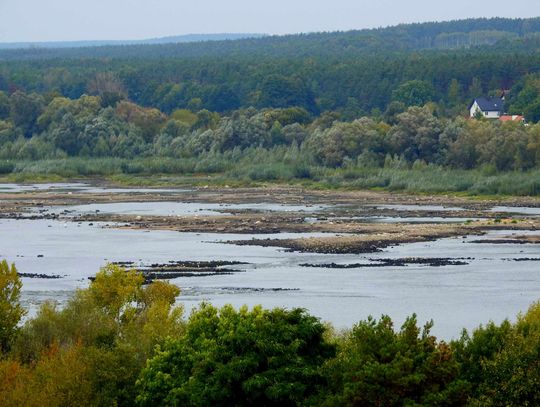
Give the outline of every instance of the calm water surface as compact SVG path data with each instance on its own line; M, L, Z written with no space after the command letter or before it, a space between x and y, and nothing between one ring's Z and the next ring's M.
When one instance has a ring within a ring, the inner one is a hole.
M313 212L322 210L327 207L323 205L291 205L272 203L227 204L211 203L183 202L125 202L105 203L50 207L44 208L49 211L58 213L67 212L76 215L95 213L130 215L175 216L196 215L220 215L232 210L244 210L266 212Z
M389 248L379 253L364 255L334 255L291 253L278 248L238 246L221 243L226 240L247 239L256 236L246 235L183 233L164 231L115 230L95 224L42 220L1 220L0 225L0 258L15 261L20 272L56 274L64 278L53 280L24 278L24 303L32 311L47 298L64 302L77 287L84 287L99 267L110 261L132 261L147 263L181 260L240 260L251 264L237 267L244 271L238 274L204 277L180 278L171 281L182 288L183 294L178 298L190 309L204 300L220 306L229 303L236 306L261 304L266 307L302 307L339 327L348 327L369 315L389 314L399 325L410 313L417 312L420 322L435 319L434 333L445 338L457 337L463 327L472 328L491 319L499 321L507 317L512 318L540 298L540 261L515 262L513 258L540 258L539 245L487 244L472 244L478 237L444 239L434 242L410 244ZM349 263L364 262L371 258L413 257L473 257L469 265L438 267L417 266L338 270L334 269L301 267L300 263ZM256 235L277 238L309 236L305 234ZM507 235L513 232L499 231L486 236ZM279 288L291 291L273 291Z
M0 219L0 258L15 262L20 272L63 276L56 280L23 278L23 302L32 315L44 300L53 300L63 304L77 288L85 286L100 267L111 261L132 261L143 264L193 260L206 261L212 260L241 261L250 263L234 267L242 271L235 274L203 277L179 278L171 281L183 289L179 299L189 310L205 300L219 306L229 303L236 306L261 304L266 307L301 307L338 327L348 327L369 315L389 314L399 326L410 313L416 312L421 323L431 319L435 321L434 334L447 339L459 336L462 327L472 328L491 319L498 322L507 317L512 319L540 297L540 261L515 261L516 258L540 258L539 244L472 244L479 237L463 237L391 247L379 253L363 255L336 255L291 253L282 249L224 244L228 240L256 238L283 238L321 235L305 234L248 235L184 233L165 231L116 230L97 223L93 224L58 220L24 220ZM270 203L220 204L174 202L139 202L99 204L47 208L54 212L71 211L76 214L93 212L169 216L196 215L214 215L235 210L306 212L306 221L317 221L313 214L333 209L324 205L286 205ZM313 268L302 267L301 263L365 263L374 258L430 257L471 258L468 265L439 267L421 266L345 269ZM105 188L83 183L59 184L0 184L0 192L11 193L34 191L44 192L125 193L142 194L155 192L170 194L177 201L186 190L172 189L151 189ZM370 216L369 220L380 222L446 222L463 221L467 218ZM377 208L401 211L459 211L463 208L425 205L381 205ZM540 208L494 207L493 211L540 216ZM520 235L534 232L499 231L488 234L485 239L516 233Z

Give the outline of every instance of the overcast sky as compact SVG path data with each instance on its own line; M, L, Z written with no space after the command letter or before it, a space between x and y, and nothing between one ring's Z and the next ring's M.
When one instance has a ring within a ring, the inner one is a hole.
M448 20L471 17L531 17L540 15L540 0L489 0L483 1L455 0L267 0L263 2L255 0L17 0L0 0L0 42L29 41L120 39L140 39L192 33L206 33L243 32L277 34L367 28L391 25L399 23Z

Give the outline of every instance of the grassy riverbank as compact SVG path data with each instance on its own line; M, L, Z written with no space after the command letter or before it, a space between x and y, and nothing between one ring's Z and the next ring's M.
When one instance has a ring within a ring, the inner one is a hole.
M488 167L472 170L459 170L427 165L399 168L384 168L351 166L337 169L323 167L297 161L279 162L273 158L254 160L250 156L235 162L224 157L208 155L197 159L144 158L131 160L112 158L77 158L53 160L4 162L1 167L3 173L0 179L4 182L31 182L62 181L72 179L104 179L126 185L169 186L221 186L228 185L232 187L255 186L268 183L300 185L312 189L371 189L396 192L419 193L451 193L475 196L484 195L540 196L540 170L509 172L498 172Z

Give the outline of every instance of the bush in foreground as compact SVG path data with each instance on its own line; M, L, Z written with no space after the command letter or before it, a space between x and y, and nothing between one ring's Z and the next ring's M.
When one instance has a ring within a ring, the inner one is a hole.
M427 324L422 331L417 325L415 316L408 318L399 331L395 331L391 319L384 315L379 321L370 318L357 324L343 339L338 356L327 364L326 370L331 382L329 396L323 401L323 405L372 406L390 406L411 405L444 406L464 405L469 391L469 383L459 377L459 366L450 347L444 342L439 342L430 333L431 324Z
M142 406L165 405L270 405L291 406L301 404L312 396L324 386L324 380L320 368L323 362L334 356L335 348L324 340L325 328L318 320L299 309L288 311L277 309L270 311L257 307L250 311L245 307L237 311L230 305L219 310L209 305L203 305L200 309L192 315L186 327L186 333L180 340L168 342L156 356L149 361L138 382L139 394L136 401Z

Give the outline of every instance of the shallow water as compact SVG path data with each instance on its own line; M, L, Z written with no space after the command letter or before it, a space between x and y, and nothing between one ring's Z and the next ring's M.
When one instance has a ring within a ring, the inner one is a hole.
M440 211L463 211L465 208L455 207L447 207L439 205L416 205L412 204L408 205L404 204L388 204L384 205L377 205L376 208L379 209L390 209L398 211L434 211L432 212Z
M90 185L83 183L47 183L27 184L5 183L0 183L0 192L7 192L11 193L26 192L47 191L76 190L85 188Z
M540 207L514 207L500 206L496 206L491 209L492 212L500 212L504 213L524 215L538 217L540 216Z
M231 211L243 210L263 212L311 212L320 211L326 207L322 205L291 205L272 203L221 204L217 203L175 202L168 202L121 202L77 205L73 206L63 206L42 208L38 208L39 212L46 208L49 212L55 213L68 212L73 215L78 215L96 213L126 215L180 216L193 215L203 215L207 216L225 214Z
M99 268L110 261L129 261L152 263L179 260L212 260L243 261L251 263L234 267L245 271L237 274L203 277L179 278L171 281L184 289L179 299L189 309L204 300L219 305L230 303L236 306L261 304L266 307L301 307L339 327L348 327L371 314L377 316L388 314L399 324L411 313L416 312L420 322L435 319L434 333L444 338L457 337L463 327L472 328L491 319L499 321L507 317L512 318L540 298L540 262L515 262L511 258L540 257L539 245L487 244L470 244L479 237L444 239L434 242L410 244L389 248L379 253L363 255L330 255L287 252L281 249L252 246L238 246L221 243L226 240L247 239L255 236L246 235L182 233L167 231L119 230L81 223L41 220L0 220L0 257L15 262L20 272L54 274L66 276L57 280L23 278L23 301L34 312L37 305L47 299L65 302L77 287L84 287ZM467 266L432 267L417 265L368 269L333 269L300 267L301 263L357 263L373 258L412 257L474 257ZM284 238L306 236L310 234L276 234L256 237ZM489 233L486 238L514 233L509 231ZM274 289L286 289L292 291L271 291Z
M0 192L9 193L34 192L49 192L53 193L66 192L89 193L109 193L113 194L120 193L147 194L146 193L181 194L190 191L186 189L170 189L148 188L114 188L94 186L94 185L87 183L77 183L45 183L27 184L5 183L0 183Z

